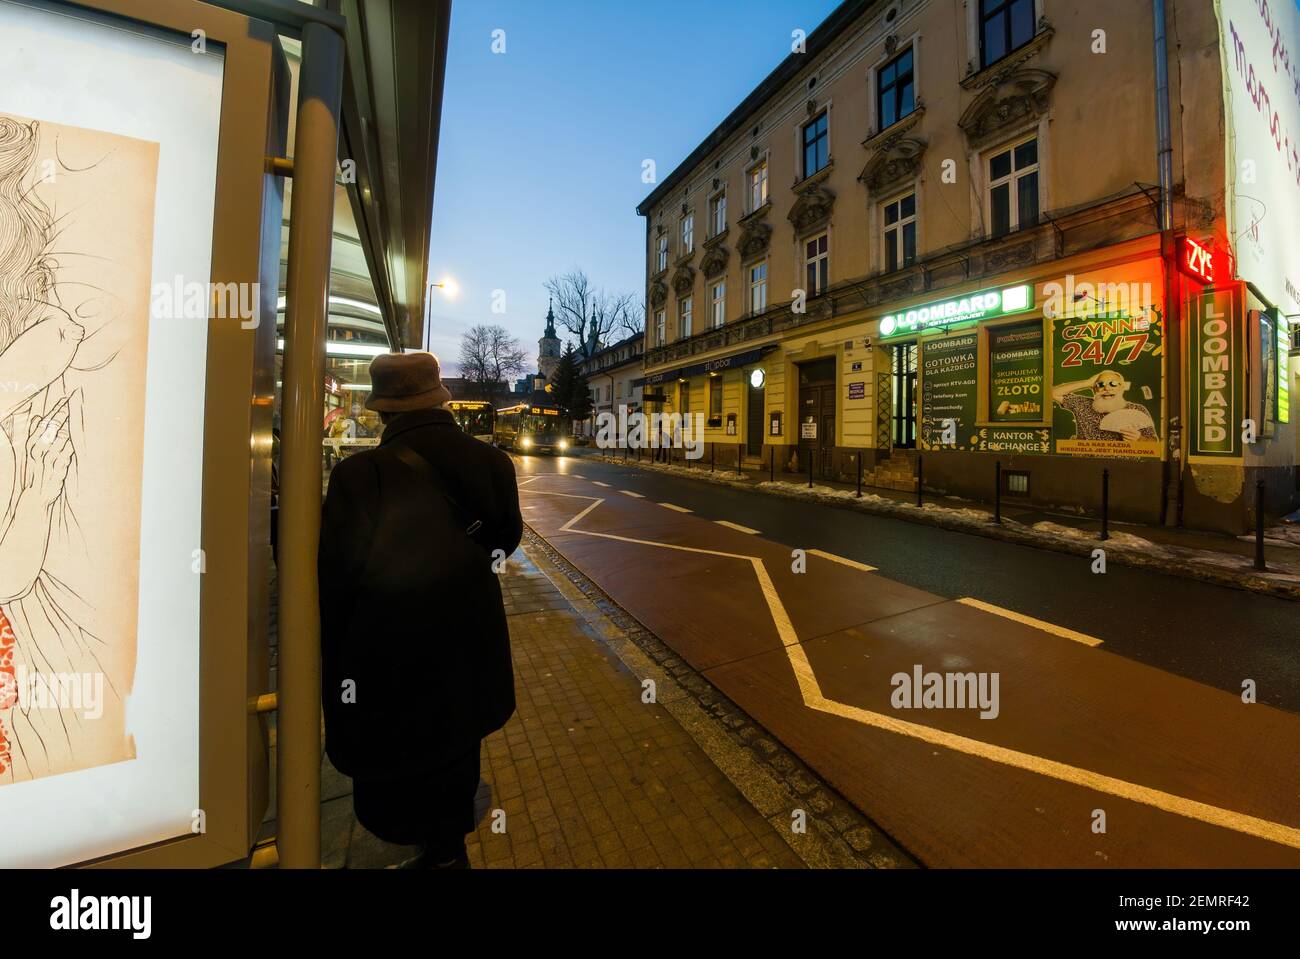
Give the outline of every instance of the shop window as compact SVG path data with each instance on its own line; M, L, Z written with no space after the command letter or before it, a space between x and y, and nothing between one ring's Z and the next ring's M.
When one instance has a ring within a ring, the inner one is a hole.
M810 299L825 292L828 286L829 257L828 250L828 235L824 233L805 242L806 293Z
M1037 137L1032 137L990 156L988 160L988 200L991 235L996 237L1037 223L1039 215L1039 167Z
M1033 39L1035 33L1034 14L1034 0L980 0L980 45L981 67L989 66Z
M690 387L689 382L683 382L679 384L679 392L678 407L679 411L684 417L690 413Z
M885 271L889 272L911 265L916 259L916 198L914 192L885 205L883 209L884 217L883 247L885 258Z
M1041 320L1018 323L987 325L980 329L981 359L980 369L983 382L980 422L991 424L1049 425L1051 412L1046 403L1048 393L1045 375L1044 325Z
M709 410L710 418L716 417L720 418L722 413L723 403L723 385L721 376L713 376L708 379L709 389Z
M824 110L818 117L803 126L803 178L809 177L826 167L829 161L828 118L828 113Z
M911 113L915 108L913 51L910 47L877 71L877 100L879 129L883 130Z

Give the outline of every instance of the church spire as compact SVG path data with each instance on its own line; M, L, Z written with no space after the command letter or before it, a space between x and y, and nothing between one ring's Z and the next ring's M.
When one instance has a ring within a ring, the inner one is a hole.
M553 302L552 298L548 298L548 303L547 324L545 334L545 338L557 338L554 323L553 306Z

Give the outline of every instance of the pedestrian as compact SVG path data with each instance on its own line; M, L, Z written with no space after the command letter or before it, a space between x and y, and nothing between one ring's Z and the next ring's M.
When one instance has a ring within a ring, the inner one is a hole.
M330 477L322 521L319 564L324 709L327 755L338 770L353 778L355 813L362 825L385 842L424 847L416 866L468 868L464 837L476 828L474 800L480 782L480 740L504 725L515 710L514 680L506 618L497 573L522 540L522 521L513 464L505 453L462 432L445 405L452 399L432 353L379 355L370 365L372 388L366 407L378 412L384 427L379 445L341 460Z

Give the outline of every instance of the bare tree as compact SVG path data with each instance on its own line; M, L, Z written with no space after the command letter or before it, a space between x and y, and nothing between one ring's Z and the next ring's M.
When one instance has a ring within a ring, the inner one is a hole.
M490 401L494 401L503 384L527 370L527 353L518 340L500 325L475 325L462 336L460 356L461 373L466 380L479 386Z
M610 294L595 287L582 269L576 269L568 273L550 278L545 285L552 298L557 324L576 338L576 350L583 359L589 358L595 344L600 344L610 339L612 333L626 331L629 336L644 330L644 312L634 294Z

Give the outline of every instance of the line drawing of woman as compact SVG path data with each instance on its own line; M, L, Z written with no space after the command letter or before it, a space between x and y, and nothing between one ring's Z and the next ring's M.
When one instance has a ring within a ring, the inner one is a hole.
M0 115L0 784L73 768L85 718L75 710L38 707L19 701L19 667L42 676L75 675L99 670L93 608L46 567L51 548L76 549L81 540L79 523L68 494L78 484L78 436L84 436L81 391L67 382L70 372L88 367L73 365L86 338L86 328L60 306L57 295L59 258L53 251L60 223L36 190L45 181L35 177L40 124Z

